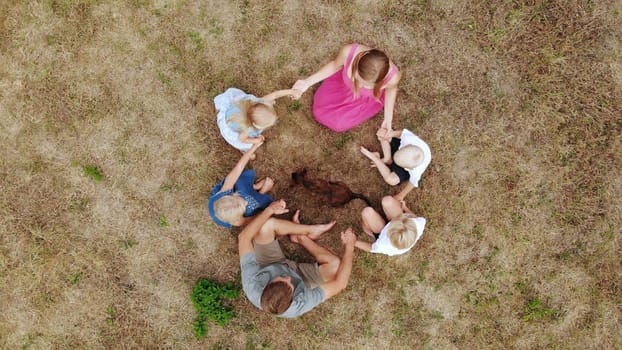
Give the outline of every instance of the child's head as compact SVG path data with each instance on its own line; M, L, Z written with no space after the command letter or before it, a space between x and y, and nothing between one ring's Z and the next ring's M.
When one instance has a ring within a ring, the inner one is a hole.
M274 125L277 119L277 115L273 107L263 103L256 103L249 107L247 111L248 120L250 125L257 129L262 130Z
M247 206L247 201L242 198L239 194L235 193L233 194L224 196L217 200L214 204L214 211L216 215L221 221L226 222L234 226L238 225L242 218Z
M380 99L380 91L384 79L390 68L390 61L387 55L382 51L375 49L360 52L355 58L352 68L352 77L354 84L355 93L358 94L359 83L355 76L358 75L364 82L373 83L374 87L373 92L376 99Z
M233 115L228 119L228 123L237 123L241 125L245 128L253 127L259 130L262 130L274 125L277 119L277 114L273 107L269 103L255 102L251 100L243 100L238 102L238 105L240 112Z
M403 168L411 170L419 165L423 162L424 155L423 151L420 147L413 145L406 145L394 153L393 157L393 161L399 166Z
M388 232L388 236L393 246L398 249L404 249L408 248L414 244L416 240L418 232L416 225L413 219L406 214L403 214L398 217L390 221Z

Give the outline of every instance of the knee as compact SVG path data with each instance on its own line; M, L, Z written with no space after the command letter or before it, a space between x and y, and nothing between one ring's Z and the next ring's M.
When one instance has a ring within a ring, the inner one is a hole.
M374 209L371 207L366 207L362 210L361 214L361 218L364 220L369 219L370 216L375 214L376 213Z
M398 201L393 197L391 196L384 196L381 201L383 206L391 205Z
M258 236L262 238L263 239L269 239L270 237L274 238L277 227L278 221L277 219L271 217L264 223L260 229Z
M339 267L341 263L341 258L335 256L329 260L328 264L330 267L330 271L331 279L334 279L336 276L339 269Z

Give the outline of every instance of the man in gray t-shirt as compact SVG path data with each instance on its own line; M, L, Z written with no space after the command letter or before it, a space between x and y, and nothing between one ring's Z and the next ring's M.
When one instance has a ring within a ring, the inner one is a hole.
M239 251L243 289L249 301L257 307L280 317L298 317L346 288L352 268L353 251L356 237L351 228L340 234L344 246L344 256L340 258L315 242L321 234L331 229L336 222L322 225L301 225L298 220L298 211L292 221L271 218L275 214L282 214L288 212L284 201L280 200L272 203L249 223L239 235ZM297 263L285 258L276 237L289 234L292 242L300 244L318 261L313 264Z

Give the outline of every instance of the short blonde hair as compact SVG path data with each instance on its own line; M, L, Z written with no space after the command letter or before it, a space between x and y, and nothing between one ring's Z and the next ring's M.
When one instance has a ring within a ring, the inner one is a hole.
M407 169L412 169L421 164L423 161L424 156L423 151L420 147L413 145L406 145L394 153L393 159L396 164L401 167Z
M250 107L248 111L249 119L252 126L258 129L265 129L270 127L275 124L277 119L277 115L273 107L263 103L257 103Z
M403 214L398 217L392 220L389 224L388 232L388 236L393 246L398 249L407 249L415 243L418 234L418 230L413 218L405 214Z
M237 123L244 129L252 127L262 130L267 128L275 124L278 117L274 108L271 104L262 102L254 102L251 100L243 100L237 102L240 112L230 116L227 123Z
M214 203L214 211L216 215L221 221L226 222L230 224L235 226L241 220L246 209L246 204L243 198L239 194L235 193L235 194L223 196Z

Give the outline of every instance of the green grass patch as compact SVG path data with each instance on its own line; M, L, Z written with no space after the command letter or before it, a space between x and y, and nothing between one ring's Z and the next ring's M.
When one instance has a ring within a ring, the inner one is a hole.
M227 325L234 316L234 311L233 307L224 303L225 299L234 299L238 298L240 294L239 289L230 284L220 284L214 281L204 278L200 278L197 282L191 295L191 299L197 313L197 318L193 325L194 333L197 339L203 339L207 333L207 320L211 320L217 323L221 326Z
M82 272L80 271L77 272L69 276L68 279L71 284L74 285L78 284L80 281L82 276Z
M165 215L161 215L159 218L159 226L162 227L169 227L170 225L168 221L166 216Z
M541 300L537 298L529 300L525 308L525 311L522 317L523 321L530 321L539 320L553 316L554 312L551 308L544 306Z
M94 165L89 165L87 166L82 166L83 174L88 177L98 182L102 180L103 179L103 175L101 170L98 166Z
M106 311L107 317L105 321L108 326L113 326L117 316L117 311L114 307L113 305L109 305L108 307L107 305Z

